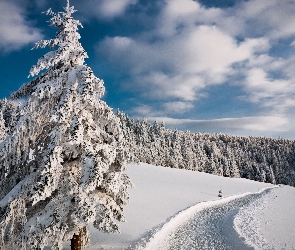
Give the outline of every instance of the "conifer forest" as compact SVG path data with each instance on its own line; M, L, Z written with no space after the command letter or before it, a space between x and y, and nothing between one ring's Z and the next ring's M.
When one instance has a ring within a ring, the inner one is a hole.
M153 125L144 119L135 121L120 111L117 114L120 119L122 129L127 145L131 150L138 161L167 167L184 169L205 172L226 177L245 178L257 181L278 184L283 184L295 186L295 141L284 139L275 139L263 137L242 137L223 134L193 133L176 130L166 129L163 123L154 122Z

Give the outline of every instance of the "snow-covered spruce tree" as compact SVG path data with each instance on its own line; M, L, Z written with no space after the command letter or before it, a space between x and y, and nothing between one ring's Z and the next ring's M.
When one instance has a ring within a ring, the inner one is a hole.
M108 232L114 232L118 231L117 221L124 221L123 208L129 200L128 190L132 185L127 175L123 173L125 161L128 153L123 146L123 138L118 119L107 104L98 98L104 93L103 81L95 77L90 67L83 64L87 54L79 42L78 27L82 25L71 16L76 11L68 3L63 12L55 13L50 9L45 13L51 16L50 22L59 29L54 39L37 42L35 48L49 46L51 51L44 55L30 71L30 76L38 75L43 69L47 70L37 78L23 86L9 98L11 102L23 101L18 114L18 120L12 132L0 145L0 249L42 249L46 246L50 246L54 249L61 249L63 242L71 239L74 233L84 232L84 244L87 243L88 227L92 223L97 229Z

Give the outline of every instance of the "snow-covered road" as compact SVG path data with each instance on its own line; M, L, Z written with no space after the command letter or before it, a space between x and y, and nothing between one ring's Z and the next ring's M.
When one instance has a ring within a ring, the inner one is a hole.
M234 218L241 207L247 206L253 202L261 199L265 194L269 193L271 189L268 188L263 191L256 193L247 193L240 195L235 195L222 199L209 202L200 203L185 210L172 217L169 221L151 231L149 235L131 247L130 249L160 250L170 250L175 249L179 250L204 249L217 249L221 250L226 249L254 249L245 243L245 242L238 234L234 228Z

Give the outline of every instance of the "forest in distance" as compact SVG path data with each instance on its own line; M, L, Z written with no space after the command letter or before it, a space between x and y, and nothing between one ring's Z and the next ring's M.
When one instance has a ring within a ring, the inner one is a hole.
M130 148L137 160L141 162L167 167L184 169L209 173L221 176L247 179L275 184L283 184L295 186L295 141L281 138L277 139L262 137L251 137L233 136L225 134L193 133L186 131L173 130L165 128L164 123L159 123L156 121L152 124L145 119L135 121L122 112L118 111L117 114L120 119L122 130L124 134L126 146Z

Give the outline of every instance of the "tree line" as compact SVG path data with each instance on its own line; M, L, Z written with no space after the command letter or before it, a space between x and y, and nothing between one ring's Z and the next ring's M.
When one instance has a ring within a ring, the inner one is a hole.
M138 161L167 167L184 169L204 172L227 177L244 178L262 182L295 186L295 141L284 139L277 139L262 137L251 137L233 136L225 134L193 133L176 130L166 129L164 123L155 122L151 124L146 119L134 121L122 112L118 111L117 115L120 119L121 127L124 134L126 147L129 147L134 156Z

